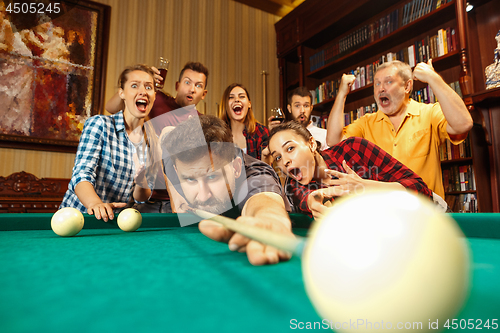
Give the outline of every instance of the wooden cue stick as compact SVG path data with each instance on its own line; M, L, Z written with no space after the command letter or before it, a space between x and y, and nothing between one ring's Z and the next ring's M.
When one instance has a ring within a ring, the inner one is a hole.
M297 236L293 237L277 233L267 229L251 225L240 223L233 219L218 215L198 209L192 208L184 204L182 208L191 213L205 219L209 219L219 223L231 230L252 239L260 242L291 253L295 255L301 256L305 243L306 237Z

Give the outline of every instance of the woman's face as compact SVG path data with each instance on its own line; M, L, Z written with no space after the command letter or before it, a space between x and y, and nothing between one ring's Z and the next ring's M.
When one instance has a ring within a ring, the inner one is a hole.
M239 122L243 122L246 118L248 110L251 106L251 102L248 98L247 94L243 88L237 86L237 87L233 88L229 94L227 110L229 118Z
M311 136L311 140L307 141L303 137L292 130L284 130L275 134L271 139L269 143L269 147L271 154L277 165L283 172L300 183L301 184L306 185L310 183L314 176L315 164L314 153L316 149L316 143Z
M127 80L124 85L124 89L120 88L119 92L120 98L124 99L125 107L124 112L129 112L133 117L141 119L146 117L150 112L155 100L154 80L151 75L143 71L135 70L127 74Z

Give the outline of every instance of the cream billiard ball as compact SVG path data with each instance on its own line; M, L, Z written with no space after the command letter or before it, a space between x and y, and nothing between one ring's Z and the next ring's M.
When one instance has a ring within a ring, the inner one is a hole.
M302 258L303 277L307 293L313 305L321 317L329 320L336 332L378 332L382 329L396 329L398 323L422 322L422 326L417 332L430 331L429 322L439 321L440 326L449 318L454 318L463 304L468 293L469 275L469 249L463 234L454 220L446 214L439 212L431 201L405 191L373 192L339 199L324 217L313 225Z
M142 224L142 216L138 210L132 208L128 208L120 212L117 219L117 223L120 229L127 232L132 232L137 230Z
M59 236L68 237L73 236L79 233L82 229L84 225L84 218L82 213L78 210L74 208L70 207L66 207L59 210L52 216L51 221L51 227L54 232Z

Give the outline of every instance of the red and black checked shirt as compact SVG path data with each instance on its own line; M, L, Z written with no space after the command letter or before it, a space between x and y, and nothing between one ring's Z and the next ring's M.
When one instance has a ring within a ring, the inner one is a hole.
M407 167L376 145L365 139L357 137L351 137L325 150L321 151L322 156L330 169L346 173L342 166L342 161L345 160L350 168L356 172L361 178L386 182L398 182L406 188L410 189L432 198L432 192L420 177ZM294 204L298 210L311 216L311 212L307 204L308 195L312 192L318 189L328 187L328 186L313 180L307 185L302 185L292 178L287 187L287 194L291 194Z
M261 154L263 149L268 146L269 131L266 127L256 122L256 125L254 133L250 134L247 131L245 127L243 134L246 139L247 154L259 160L261 159Z

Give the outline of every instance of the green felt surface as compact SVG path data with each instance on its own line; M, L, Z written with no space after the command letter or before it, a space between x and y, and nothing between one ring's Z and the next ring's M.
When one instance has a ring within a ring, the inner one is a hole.
M174 228L170 229L148 229L133 233L125 233L119 230L83 230L77 237L63 238L57 236L51 231L13 231L0 233L0 301L0 332L129 332L230 332L281 331L287 328L289 320L296 317L318 319L303 289L299 258L295 258L289 262L274 266L254 267L249 264L244 254L231 253L224 244L214 242L201 235L196 228Z
M65 238L57 236L50 230L0 231L0 332L260 332L281 332L298 331L291 328L290 321L295 318L298 322L318 322L322 320L315 312L304 290L300 259L296 258L273 266L256 267L249 265L245 254L229 252L227 245L212 241L200 234L197 228L164 227L158 228L142 228L134 233L124 233L111 224L108 229L89 229L86 217L86 228L75 237ZM487 319L500 318L500 239L475 237L467 238L473 253L471 294L458 319ZM47 218L38 214L11 214L10 220L0 214L0 224L8 224L13 218L35 224ZM176 223L162 219L154 222L158 214L145 215L143 226L158 223ZM471 216L462 216L464 226L474 222ZM498 215L490 214L487 219L493 226ZM306 229L296 229L296 233L306 235Z

